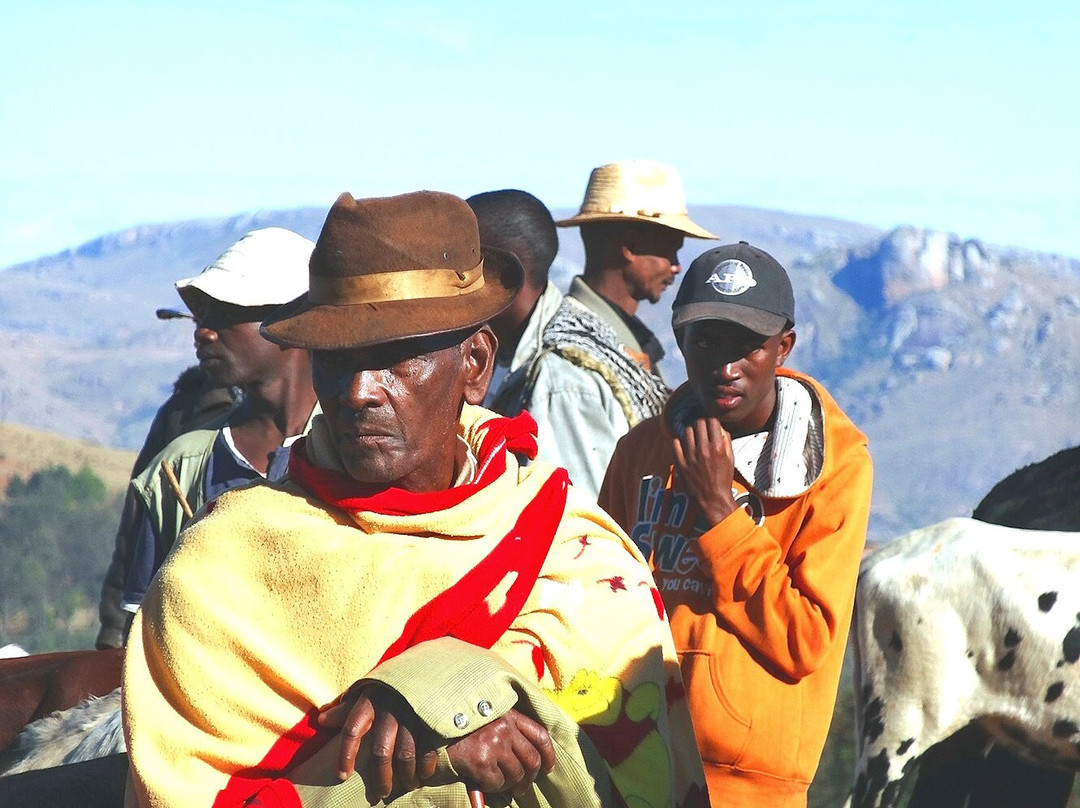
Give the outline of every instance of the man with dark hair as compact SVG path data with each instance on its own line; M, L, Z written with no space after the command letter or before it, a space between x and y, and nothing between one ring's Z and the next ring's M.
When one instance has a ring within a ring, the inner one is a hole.
M671 622L714 806L805 806L832 715L848 631L869 512L872 469L865 438L817 381L782 367L795 343L793 292L785 269L765 252L743 242L707 250L690 265L674 302L672 324L686 363L688 382L673 393L661 415L642 422L618 443L598 500L649 557Z
M561 302L563 296L549 279L549 271L558 251L558 237L552 216L544 204L532 194L517 189L506 189L475 194L466 200L476 216L481 243L513 253L521 262L524 272L522 288L504 311L492 318L489 324L498 339L499 345L493 377L483 405L506 415L516 415L522 407L514 403L514 390L518 387L528 367L540 350L542 332ZM540 459L549 459L542 448Z
M705 806L707 797L669 631L645 560L596 504L569 486L565 471L545 463L521 464L517 453L535 455L535 426L527 414L508 419L481 408L498 344L488 322L507 306L522 284L522 266L511 253L480 245L476 220L464 199L428 191L374 200L342 195L330 210L310 260L308 292L264 321L262 335L281 346L311 350L314 385L322 407L308 435L293 445L287 481L260 483L222 494L187 528L149 589L130 635L124 667L124 719L135 797L142 806L465 805L466 791L490 793L500 806Z
M586 253L584 276L574 278L563 304L548 319L539 338L540 348L496 404L506 413L528 408L540 426L541 445L546 458L567 468L576 485L596 495L616 442L632 425L659 412L668 393L657 364L663 353L658 340L635 315L638 300L656 301L679 270L677 253L685 234L708 239L714 237L689 219L679 175L671 166L637 159L603 166L593 170L579 214L556 224L560 226L580 225Z

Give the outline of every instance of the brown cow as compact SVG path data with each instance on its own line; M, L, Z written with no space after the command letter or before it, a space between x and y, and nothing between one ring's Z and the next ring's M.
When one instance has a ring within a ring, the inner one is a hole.
M26 725L55 711L69 708L90 696L105 696L120 685L123 649L65 651L0 660L0 751L6 749Z

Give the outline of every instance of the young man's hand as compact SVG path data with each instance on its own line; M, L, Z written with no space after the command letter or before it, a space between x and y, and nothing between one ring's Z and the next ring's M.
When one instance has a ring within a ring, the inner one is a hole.
M737 508L731 491L734 474L734 462L730 435L715 417L707 417L696 420L685 428L682 434L672 439L676 471L690 495L697 503L712 526L716 525Z

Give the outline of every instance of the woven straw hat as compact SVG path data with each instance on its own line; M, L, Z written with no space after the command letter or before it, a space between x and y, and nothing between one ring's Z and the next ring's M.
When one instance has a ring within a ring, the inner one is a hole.
M278 309L262 323L261 333L268 341L287 346L327 350L359 348L408 338L436 335L479 326L507 307L522 285L523 269L513 253L481 246L476 218L464 200L446 193L424 191L392 197L357 199L344 192L331 207L310 259L308 290L297 299Z
M659 224L696 238L713 239L719 238L693 222L688 216L684 188L679 174L673 166L656 161L636 159L616 162L598 167L592 171L579 213L574 217L556 222L558 226L566 227L599 221L632 220Z

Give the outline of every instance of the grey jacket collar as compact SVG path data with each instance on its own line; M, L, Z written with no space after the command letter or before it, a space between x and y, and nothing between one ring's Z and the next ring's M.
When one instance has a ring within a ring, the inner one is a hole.
M562 302L563 296L552 282L548 281L544 292L537 302L527 322L526 327L519 341L509 367L511 373L528 364L541 350L543 333L546 326Z
M613 309L611 304L586 284L582 276L575 276L572 281L566 296L576 300L593 312L614 329L621 345L639 353L644 353L644 349L621 317Z

